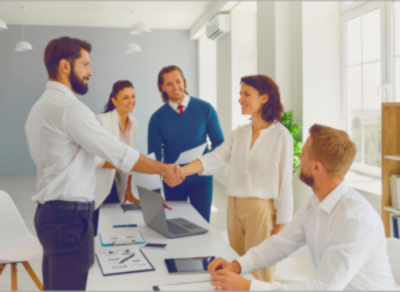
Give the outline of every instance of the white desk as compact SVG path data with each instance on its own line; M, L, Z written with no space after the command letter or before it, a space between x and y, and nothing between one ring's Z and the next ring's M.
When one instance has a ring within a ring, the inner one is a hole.
M199 256L211 256L222 257L230 261L238 257L237 253L231 248L201 216L191 205L185 202L167 202L172 210L166 210L167 218L175 218L182 217L209 230L209 232L204 234L173 239L169 239L155 231L145 225L141 211L132 212L128 214L123 212L119 205L109 204L101 207L99 219L99 234L103 228L109 228L116 224L138 224L141 233L147 242L156 243L166 243L168 248L164 250L154 249L142 249L146 256L154 267L155 271L149 272L135 273L112 276L103 276L96 259L89 272L86 290L107 290L111 291L124 290L152 290L152 286L179 283L184 283L211 280L208 273L169 275L164 262L164 258L194 257ZM121 247L102 247L98 237L95 238L95 251L103 251L117 249L121 249ZM144 245L129 245L129 247L135 247L139 248ZM249 279L253 279L250 273L244 276Z

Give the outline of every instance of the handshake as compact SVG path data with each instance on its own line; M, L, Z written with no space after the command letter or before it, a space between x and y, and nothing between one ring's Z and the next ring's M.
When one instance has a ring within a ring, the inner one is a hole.
M163 179L166 184L171 187L174 187L181 184L185 179L186 175L185 176L183 170L179 165L175 165L169 164L170 165L165 165L165 170L162 174Z

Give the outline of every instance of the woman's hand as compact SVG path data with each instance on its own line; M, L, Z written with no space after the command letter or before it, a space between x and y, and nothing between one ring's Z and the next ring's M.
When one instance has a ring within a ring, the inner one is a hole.
M140 204L140 200L136 199L131 191L131 185L132 175L129 175L127 183L127 187L125 191L125 196L123 204L126 204L127 200L128 201L134 204Z
M123 204L126 204L127 200L128 201L134 204L140 204L140 200L136 199L132 193L130 188L127 188L125 192L125 196Z
M272 234L273 235L277 234L284 228L285 224L276 224L273 229Z
M171 210L173 209L169 207L166 203L164 197L162 197L164 209L165 208L169 210Z

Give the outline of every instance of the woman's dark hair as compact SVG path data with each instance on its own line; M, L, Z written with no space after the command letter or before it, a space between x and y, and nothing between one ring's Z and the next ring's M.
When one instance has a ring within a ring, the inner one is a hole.
M81 49L86 50L89 54L91 51L91 44L85 41L76 38L64 37L59 38L51 40L47 45L45 49L44 56L44 61L49 77L50 78L55 79L57 78L58 68L60 60L65 59L69 61L73 65L75 60L81 57Z
M162 68L158 75L158 84L157 84L159 91L161 94L162 99L164 103L168 102L169 98L167 94L166 93L162 91L162 85L164 84L164 80L163 75L167 73L169 73L176 70L179 71L179 72L183 79L184 83L184 91L188 96L188 92L186 90L186 86L187 86L185 77L184 76L182 71L178 66L173 65Z
M133 84L128 80L122 80L115 82L113 85L112 90L109 96L109 99L107 103L104 107L104 113L110 112L111 111L115 109L115 107L112 101L112 98L115 98L119 91L124 90L122 89L127 88L129 87L134 88Z
M268 94L268 101L263 105L262 112L262 117L266 122L271 122L275 120L280 121L282 116L283 110L283 106L281 103L279 89L277 85L272 79L267 76L263 75L255 75L251 76L246 76L241 78L241 84L243 83L256 89L260 95Z

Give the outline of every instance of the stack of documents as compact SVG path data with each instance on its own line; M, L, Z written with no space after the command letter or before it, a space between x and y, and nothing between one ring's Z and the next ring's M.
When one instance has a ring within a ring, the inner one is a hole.
M183 164L188 164L194 161L202 156L204 152L207 145L207 143L205 143L201 145L192 149L182 152L175 163L176 164L182 165Z
M122 274L127 273L134 273L139 272L154 271L154 268L144 254L140 249L126 249L122 250L114 251L97 252L96 256L103 275L105 276Z
M391 223L393 230L392 228L392 233L395 238L400 238L400 224L399 219L400 221L400 216L391 216L392 221L392 225Z
M399 209L400 195L400 175L391 175L390 178L390 190L392 206L394 208Z
M138 228L139 227L118 227L114 228L104 229L100 231L100 239L102 246L122 245L135 244L144 244L145 241Z

